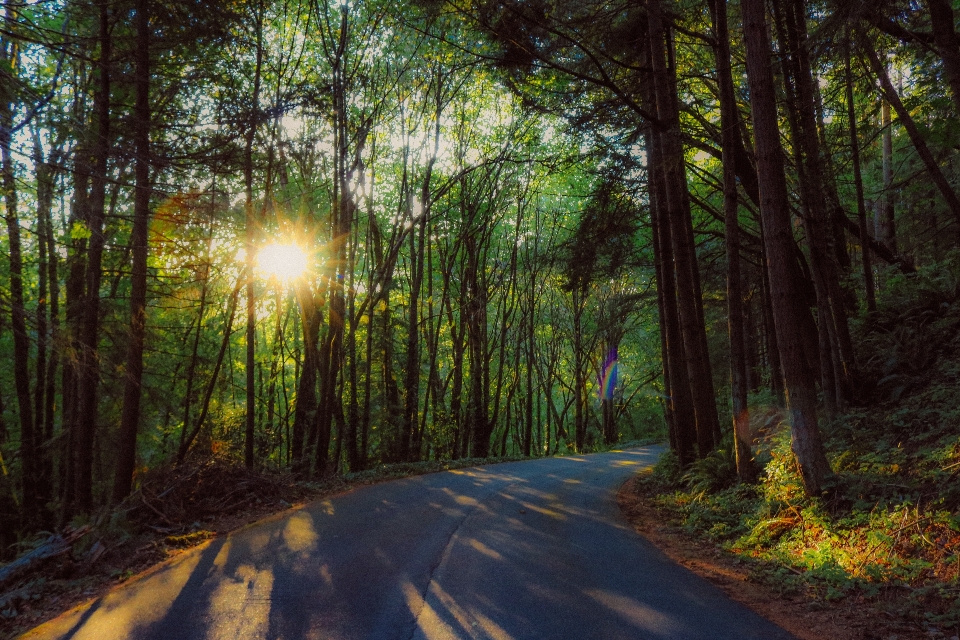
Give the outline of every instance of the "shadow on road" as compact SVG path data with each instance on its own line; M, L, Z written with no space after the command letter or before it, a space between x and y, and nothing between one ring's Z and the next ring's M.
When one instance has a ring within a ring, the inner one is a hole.
M716 623L720 596L646 545L619 516L612 493L633 470L653 463L659 451L635 450L600 456L576 456L453 471L366 487L248 528L189 553L89 605L36 630L28 637L76 639L133 638L149 640L227 638L499 638L721 638L701 632ZM789 637L740 635L731 637Z

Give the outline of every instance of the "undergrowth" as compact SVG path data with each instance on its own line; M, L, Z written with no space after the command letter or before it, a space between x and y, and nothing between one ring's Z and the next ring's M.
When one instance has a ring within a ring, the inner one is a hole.
M890 276L876 312L856 320L862 404L836 419L821 425L837 488L830 499L806 498L792 452L786 415L764 398L753 398L751 413L756 458L763 470L757 485L737 484L733 458L728 445L682 471L670 453L642 483L643 491L656 494L658 505L689 534L707 539L751 565L754 579L774 585L785 595L804 593L824 601L851 598L870 603L921 626L934 637L948 629L960 630L960 261L957 257L912 277Z

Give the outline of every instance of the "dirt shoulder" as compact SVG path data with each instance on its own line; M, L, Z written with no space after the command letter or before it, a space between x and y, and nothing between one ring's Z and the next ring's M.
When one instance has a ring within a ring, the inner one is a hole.
M673 560L711 582L732 598L804 640L930 640L933 636L901 621L885 610L895 606L896 593L891 591L883 609L857 598L848 598L838 601L824 601L807 594L784 595L776 587L754 579L754 568L709 542L692 538L670 522L664 513L656 508L651 496L638 491L638 477L625 482L618 493L618 502L623 514L639 533Z

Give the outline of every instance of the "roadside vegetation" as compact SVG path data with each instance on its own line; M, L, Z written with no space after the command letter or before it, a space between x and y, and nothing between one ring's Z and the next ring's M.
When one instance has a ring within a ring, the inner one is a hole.
M711 542L751 567L750 578L773 587L782 598L805 597L821 603L848 601L876 608L879 619L904 621L926 637L952 637L960 630L960 311L960 269L955 258L922 270L916 277L891 276L875 311L857 319L864 402L824 425L825 446L834 474L829 491L822 497L806 498L790 447L788 417L767 392L751 396L751 428L760 475L757 484L738 483L734 457L728 442L681 472L675 455L669 452L637 487L688 535Z

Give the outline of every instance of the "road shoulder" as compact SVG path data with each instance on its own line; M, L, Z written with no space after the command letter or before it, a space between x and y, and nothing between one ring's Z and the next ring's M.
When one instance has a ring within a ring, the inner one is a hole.
M826 602L803 595L783 596L773 587L751 579L751 568L708 541L698 540L686 534L668 521L664 514L655 507L650 496L638 491L638 475L625 482L618 492L617 499L622 513L636 531L671 559L714 584L729 596L803 640L869 640L894 637L900 640L924 637L914 635L913 630L903 628L894 621L878 619L878 612L857 602Z

